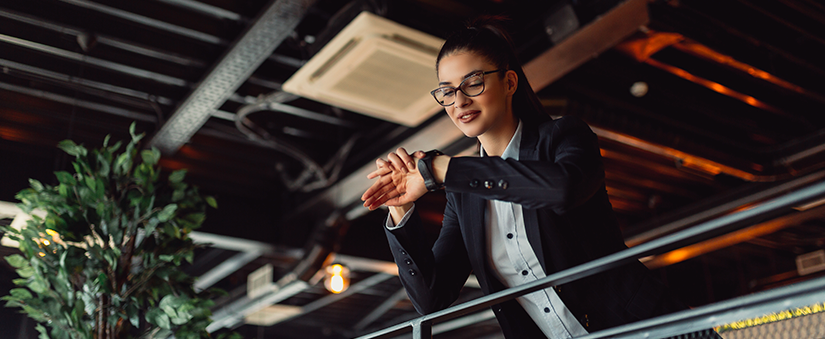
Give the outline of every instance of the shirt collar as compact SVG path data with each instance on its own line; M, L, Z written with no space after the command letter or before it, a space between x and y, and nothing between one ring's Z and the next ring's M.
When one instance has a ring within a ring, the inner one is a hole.
M505 150L501 156L502 159L507 159L511 158L515 160L519 160L519 154L520 146L522 135L522 122L520 119L517 128L509 143ZM486 153L482 147L480 151L480 156L486 156Z

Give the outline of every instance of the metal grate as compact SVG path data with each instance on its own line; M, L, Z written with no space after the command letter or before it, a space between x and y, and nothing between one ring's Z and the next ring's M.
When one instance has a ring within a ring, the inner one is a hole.
M280 0L273 3L246 32L208 74L201 83L184 101L152 140L150 144L167 154L175 153L181 145L185 143L234 92L254 71L293 31L315 0Z

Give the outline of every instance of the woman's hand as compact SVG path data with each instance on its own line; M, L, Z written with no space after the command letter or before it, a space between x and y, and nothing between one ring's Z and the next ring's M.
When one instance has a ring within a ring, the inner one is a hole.
M388 155L388 160L376 159L377 169L368 175L369 179L379 178L360 198L364 201L364 206L372 210L376 209L382 205L393 206L400 206L414 202L427 192L424 182L417 168L417 159L423 157L424 153L420 151L414 153L415 158L409 155L405 149L399 147L397 151Z

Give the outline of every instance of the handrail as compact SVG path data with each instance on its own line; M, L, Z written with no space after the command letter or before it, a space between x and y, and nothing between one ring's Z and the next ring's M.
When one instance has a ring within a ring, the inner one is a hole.
M522 295L603 272L648 255L659 253L702 240L721 232L726 232L743 227L756 219L788 211L792 207L799 206L825 196L825 182L820 182L810 186L767 201L752 208L707 221L690 228L553 274L533 282L504 290L485 296L359 337L356 339L370 339L385 338L405 332L412 328L414 339L430 338L433 323L444 321L475 312L518 297ZM782 291L792 294L797 290L784 288L774 293L761 293L756 300L754 296L742 297L692 310L683 311L590 334L582 338L599 338L620 333L640 333L655 327L666 330L676 330L676 325L661 327L665 323L683 324L686 320L691 324L699 324L688 320L713 314L714 310L729 310L738 303L756 305L758 300L768 301L783 297ZM701 325L705 326L693 330L699 330L723 324L722 319L712 317ZM825 285L825 281L818 279L805 284L797 284L808 293L812 283L817 289Z

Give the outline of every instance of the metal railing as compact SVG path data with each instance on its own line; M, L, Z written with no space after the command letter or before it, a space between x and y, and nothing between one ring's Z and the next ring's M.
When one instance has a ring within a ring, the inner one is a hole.
M661 253L744 227L764 218L776 216L797 207L825 197L825 182L820 182L766 201L754 207L704 222L692 227L589 262L548 276L540 280L501 291L368 334L357 339L390 338L404 333L412 329L412 339L428 339L432 337L432 328L434 324L477 312L511 299L552 286L566 283L612 269L649 255ZM738 320L807 305L814 300L825 300L825 276L796 284L736 298L633 323L623 325L582 336L577 339L614 338L662 338L715 327Z

